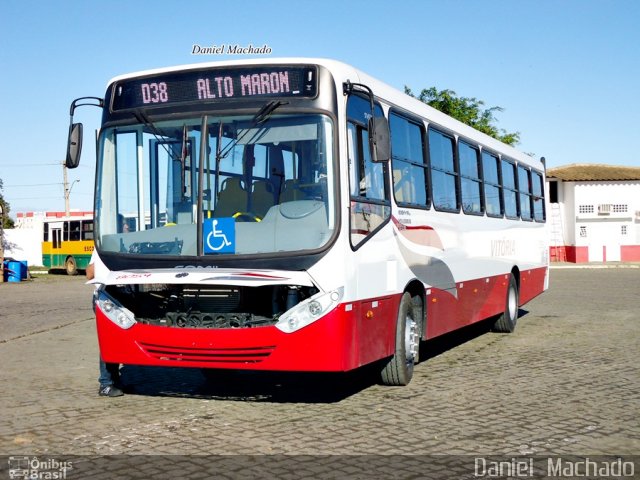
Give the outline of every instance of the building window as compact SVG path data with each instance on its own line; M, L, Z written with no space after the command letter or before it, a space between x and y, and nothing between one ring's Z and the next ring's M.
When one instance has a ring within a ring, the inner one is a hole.
M580 226L580 237L585 238L587 237L587 227L585 226Z
M579 208L579 213L581 214L585 214L594 213L594 206L592 205L580 205Z
M628 205L624 204L613 204L612 206L611 204L612 211L615 213L626 213L628 210Z
M627 225L622 225L621 228L621 235L627 235Z

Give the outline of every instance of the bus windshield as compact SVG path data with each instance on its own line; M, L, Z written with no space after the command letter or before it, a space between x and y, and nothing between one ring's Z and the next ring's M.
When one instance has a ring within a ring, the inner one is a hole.
M264 254L318 249L326 244L336 227L332 123L327 116L316 114L280 114L258 119L250 116L196 117L152 122L142 115L135 114L136 124L104 128L100 137L96 200L96 240L100 250L132 254L180 256Z

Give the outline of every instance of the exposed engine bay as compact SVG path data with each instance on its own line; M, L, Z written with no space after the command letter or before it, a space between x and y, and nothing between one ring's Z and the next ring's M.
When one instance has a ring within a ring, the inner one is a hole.
M104 287L107 294L133 313L137 322L150 325L185 328L210 328L214 329L237 328L247 328L274 325L282 314L302 301L317 293L318 289L314 287L293 285L259 286L261 287L182 284L130 284L126 285L109 285Z

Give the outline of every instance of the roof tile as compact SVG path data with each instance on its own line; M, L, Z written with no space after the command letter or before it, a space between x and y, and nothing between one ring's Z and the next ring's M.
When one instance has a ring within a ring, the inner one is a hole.
M619 166L599 164L572 164L548 169L546 173L548 178L556 178L565 181L607 181L640 180L640 167Z

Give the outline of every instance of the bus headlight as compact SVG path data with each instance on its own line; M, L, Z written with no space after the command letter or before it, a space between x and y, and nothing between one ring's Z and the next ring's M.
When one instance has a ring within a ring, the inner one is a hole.
M134 314L129 310L124 307L118 302L101 290L100 290L97 297L96 305L105 315L108 319L118 326L123 329L131 328L136 322Z
M292 333L312 323L320 318L338 305L343 296L344 288L340 288L326 293L319 293L311 297L296 305L281 316L275 326L282 331L286 333Z

